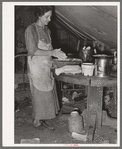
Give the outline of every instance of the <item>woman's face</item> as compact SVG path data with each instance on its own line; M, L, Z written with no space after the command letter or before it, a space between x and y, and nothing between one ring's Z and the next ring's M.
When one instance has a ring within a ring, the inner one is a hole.
M39 21L40 20L42 25L49 25L47 24L51 21L52 11L51 10L47 12L43 15L44 16L39 17Z

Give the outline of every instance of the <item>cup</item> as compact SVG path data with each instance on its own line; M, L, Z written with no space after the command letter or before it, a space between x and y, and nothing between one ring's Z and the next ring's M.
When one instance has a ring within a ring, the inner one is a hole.
M94 68L95 68L93 64L94 63L84 63L81 65L82 71L82 72L84 75L85 76L93 76Z

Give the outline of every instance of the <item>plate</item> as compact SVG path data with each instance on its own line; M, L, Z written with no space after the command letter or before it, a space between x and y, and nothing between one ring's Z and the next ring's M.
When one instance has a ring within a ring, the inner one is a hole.
M73 58L69 58L65 60L63 60L53 59L54 63L54 65L58 68L62 67L66 65L81 65L82 61L81 59Z
M114 56L111 55L99 54L95 55L93 55L93 57L97 57L98 59L98 57L102 58L106 58L104 57L108 58L112 58Z
M76 61L81 62L81 59L75 58L68 58L64 60L56 59L54 59L60 62L75 62Z
M62 74L71 75L77 75L81 74L82 75L81 71L80 73L64 73Z

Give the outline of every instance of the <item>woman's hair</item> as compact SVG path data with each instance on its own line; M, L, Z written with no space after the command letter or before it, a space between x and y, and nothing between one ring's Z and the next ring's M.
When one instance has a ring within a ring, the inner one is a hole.
M33 6L33 8L32 8L34 12L36 19L37 21L39 17L42 16L47 12L51 10L52 11L53 10L53 6Z

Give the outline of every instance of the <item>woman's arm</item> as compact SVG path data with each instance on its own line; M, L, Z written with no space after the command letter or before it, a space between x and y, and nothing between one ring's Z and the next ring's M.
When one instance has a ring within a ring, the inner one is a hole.
M45 50L39 49L37 47L36 53L35 51L34 55L39 56L53 56L52 53L53 52L49 50Z
M51 50L53 51L48 50L44 50L37 47L38 43L38 39L37 35L36 30L34 30L33 26L30 26L26 29L25 34L25 39L26 47L30 55L32 56L36 55L37 56L52 56L56 57L60 59L66 59L67 55L66 57L66 54L59 49Z
M28 51L29 54L33 56L35 55L42 56L52 56L52 52L50 50L46 50L46 51L37 47L38 43L38 39L37 35L36 30L35 31L33 26L30 26L26 29L25 34L25 39L26 47Z

